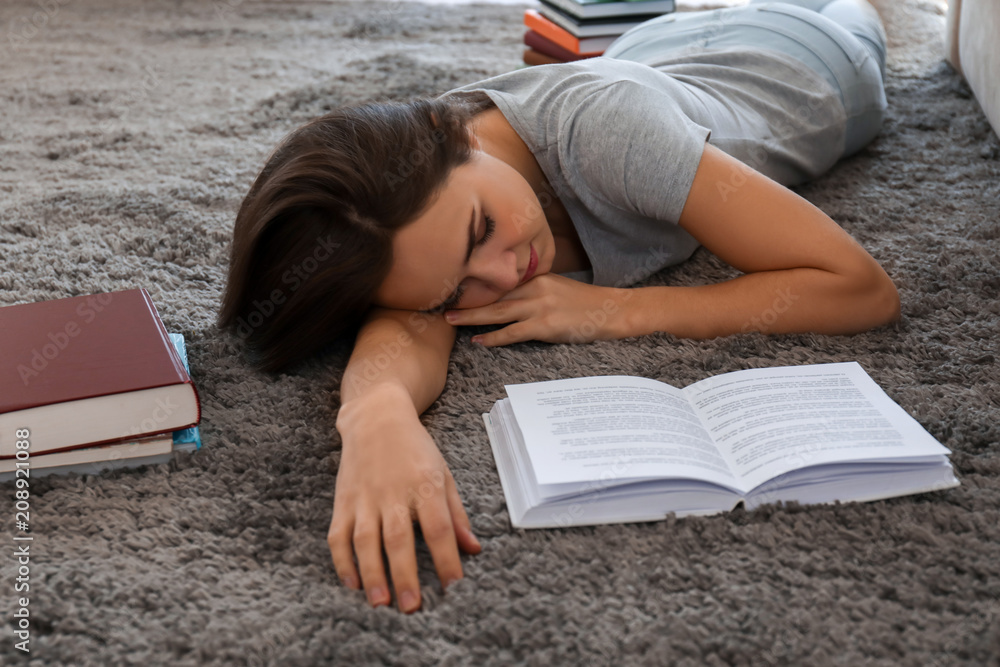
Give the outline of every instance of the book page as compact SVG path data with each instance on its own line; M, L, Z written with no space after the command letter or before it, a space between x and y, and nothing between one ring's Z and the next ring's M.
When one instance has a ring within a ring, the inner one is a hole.
M948 450L939 443L883 391L856 362L739 371L725 374L690 385L685 390L729 465L749 489L787 471L828 462L902 459L947 454Z
M599 480L606 485L655 477L680 477L711 481L731 487L737 482L681 390L654 380L624 376L604 376L512 385L505 386L539 484L558 484Z

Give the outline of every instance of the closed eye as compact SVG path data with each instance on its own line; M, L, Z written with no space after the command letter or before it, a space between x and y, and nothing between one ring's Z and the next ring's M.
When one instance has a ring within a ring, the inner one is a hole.
M440 313L450 309L456 308L465 290L465 285L461 284L455 290L448 299L435 308L430 309L424 312L436 313ZM495 231L495 222L489 215L484 215L486 225L483 237L476 242L476 246L482 246L491 239Z
M492 236L494 232L495 228L495 223L493 219L488 215L484 215L486 223L486 228L483 236L481 240L477 242L477 245L484 245Z

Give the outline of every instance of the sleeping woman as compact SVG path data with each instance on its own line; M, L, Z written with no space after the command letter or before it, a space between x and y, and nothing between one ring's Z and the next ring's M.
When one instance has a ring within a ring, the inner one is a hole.
M407 613L420 607L414 523L419 525L443 587L462 576L460 554L480 551L449 468L418 417L441 395L458 326L497 325L471 341L489 347L532 340L572 344L665 332L681 337L708 338L749 331L848 334L893 322L900 312L897 290L877 262L828 216L786 187L817 177L876 137L884 112L885 35L877 13L865 0L794 0L711 11L663 15L625 32L600 58L524 68L409 103L372 103L340 108L295 130L274 150L246 196L237 216L220 325L236 330L259 368L281 370L345 336L355 341L342 381L336 427L343 442L328 540L334 566L344 586L365 589L370 605L396 604ZM630 286L689 257L700 244L742 273L734 279L702 286Z

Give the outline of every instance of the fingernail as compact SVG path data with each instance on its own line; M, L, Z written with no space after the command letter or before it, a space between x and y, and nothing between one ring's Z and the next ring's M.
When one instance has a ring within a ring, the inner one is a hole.
M342 579L343 586L353 589L357 589L358 587L357 579L353 576L347 576Z
M419 603L417 596L411 591L403 591L399 596L399 606L401 611L408 612L415 610L418 607Z
M482 344L482 338L478 336L475 336L471 338L471 342L475 344Z
M456 313L450 312L446 312L445 315L445 319L449 322L454 322L457 317Z
M369 595L369 601L372 606L376 606L381 603L385 603L384 598L386 594L386 590L381 587L375 587L370 590Z

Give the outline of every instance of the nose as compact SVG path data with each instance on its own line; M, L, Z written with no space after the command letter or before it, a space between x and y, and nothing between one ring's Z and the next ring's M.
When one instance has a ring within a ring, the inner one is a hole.
M476 264L471 267L470 274L481 281L487 286L504 293L511 291L518 285L520 277L517 266L517 256L512 248L493 255L480 257L472 261Z

